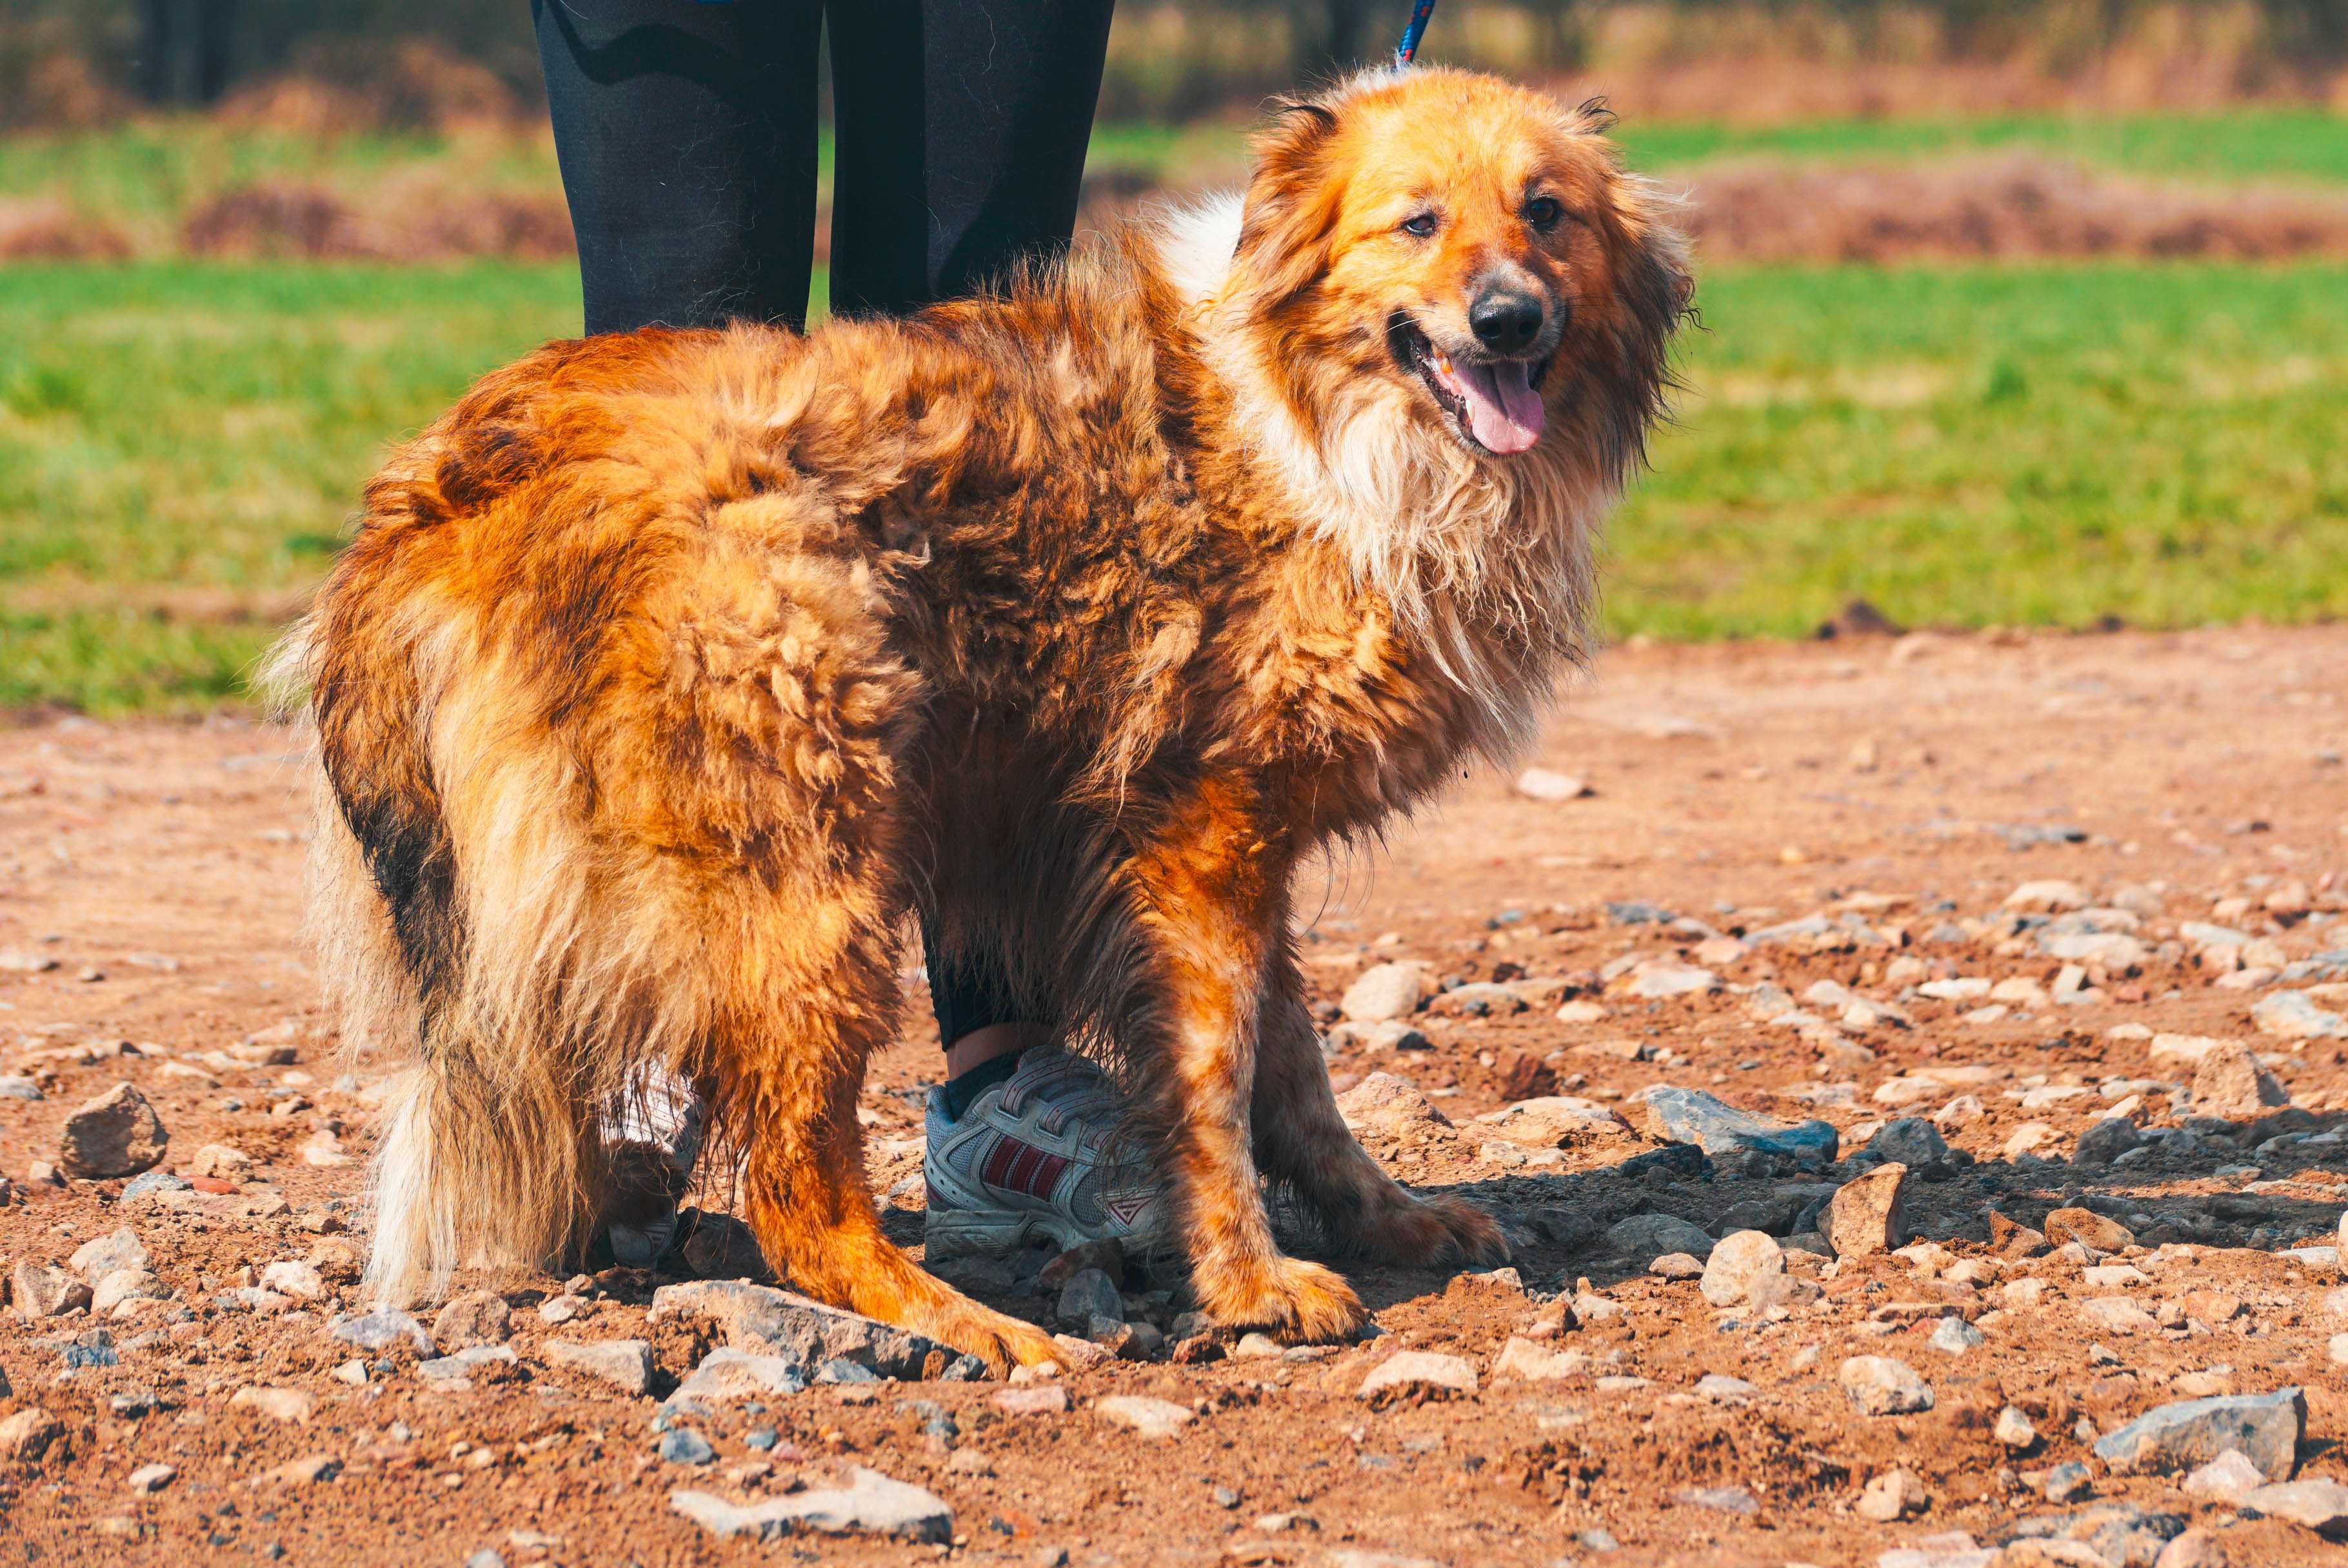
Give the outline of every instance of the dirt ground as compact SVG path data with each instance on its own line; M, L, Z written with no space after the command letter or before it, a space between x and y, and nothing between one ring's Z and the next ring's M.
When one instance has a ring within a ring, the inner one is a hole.
M2167 635L1846 637L1816 645L1614 649L1550 727L1536 763L1591 792L1537 799L1488 775L1308 898L1304 954L1328 1012L1369 965L1416 959L1442 991L1401 1029L1339 1026L1330 1065L1374 1151L1409 1184L1468 1194L1502 1218L1516 1246L1515 1277L1354 1269L1381 1333L1341 1348L1196 1342L1066 1373L1066 1409L1007 1409L994 1382L826 1383L754 1404L661 1405L712 1340L647 1304L668 1277L612 1269L572 1283L572 1321L546 1322L560 1278L501 1278L515 1358L454 1383L329 1338L328 1321L353 1309L380 1058L347 1058L327 1028L298 931L298 822L284 734L260 725L47 725L0 732L0 1071L33 1080L0 1097L0 1269L19 1278L1 1336L0 1559L30 1563L583 1563L955 1560L1017 1563L1873 1564L1906 1568L2013 1563L2210 1563L2270 1568L2348 1560L2348 1547L2163 1475L2114 1474L2091 1440L2165 1402L2303 1387L2302 1479L2348 1480L2348 1292L2333 1246L2348 1193L2348 1038L2277 1033L2348 1016L2348 627ZM750 1501L825 1486L851 1464L929 1490L952 1508L950 1545L799 1535L765 1545L717 1538L672 1508L675 1487ZM169 1128L161 1170L201 1181L125 1198L123 1180L45 1181L69 1112L127 1080ZM877 1062L866 1097L875 1180L899 1238L919 1243L919 1090L938 1064L923 1009L908 1007L907 1039ZM1909 1248L1829 1257L1815 1202L1866 1171L1876 1125L1904 1115L1946 1134L1904 1181ZM1643 1089L1699 1089L1781 1122L1831 1122L1842 1161L1823 1167L1661 1141ZM148 1255L161 1299L28 1318L26 1275L126 1226ZM1657 1240L1668 1217L1777 1237L1787 1281L1720 1306ZM1839 1382L1853 1356L1896 1357L1932 1388L1928 1411L1864 1415ZM627 1396L551 1355L551 1343L647 1339L651 1391ZM1462 1358L1474 1391L1355 1392L1397 1349ZM2192 1058L2212 1038L2252 1046L2277 1081L2235 1112ZM996 1305L1051 1322L1032 1258L980 1281ZM1122 1315L1173 1328L1180 1282L1134 1273ZM1107 1417L1115 1395L1169 1400L1190 1418L1155 1439ZM2090 1207L2119 1229L2052 1249L2033 1239L2054 1210ZM662 1457L660 1425L700 1434L715 1456L698 1466ZM2037 1433L2024 1448L2002 1440L2010 1405Z

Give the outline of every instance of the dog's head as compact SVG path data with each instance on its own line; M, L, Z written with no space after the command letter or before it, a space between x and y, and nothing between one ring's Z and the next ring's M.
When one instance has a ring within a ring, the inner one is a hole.
M1388 384L1384 418L1441 431L1477 460L1505 463L1560 436L1560 415L1579 399L1606 402L1603 433L1583 422L1583 437L1628 436L1631 453L1659 407L1667 344L1692 293L1683 246L1643 183L1625 174L1603 131L1610 119L1601 108L1572 109L1491 76L1421 68L1369 74L1315 99L1288 104L1254 142L1255 166L1221 298L1242 304L1269 363L1283 367L1291 408L1308 424L1332 406L1315 388L1376 377Z

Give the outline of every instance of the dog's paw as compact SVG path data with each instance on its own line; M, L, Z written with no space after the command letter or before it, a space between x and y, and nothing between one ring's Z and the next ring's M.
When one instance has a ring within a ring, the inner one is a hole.
M953 1348L979 1357L997 1377L1006 1376L1014 1367L1066 1361L1066 1354L1044 1330L973 1303L967 1303L944 1315L922 1330Z
M1372 1212L1345 1238L1358 1253L1380 1262L1419 1269L1496 1265L1508 1260L1510 1249L1499 1226L1487 1212L1470 1202L1450 1196L1415 1198L1395 1189L1395 1202Z
M1229 1271L1215 1280L1194 1274L1193 1285L1209 1315L1227 1327L1265 1329L1292 1341L1305 1343L1332 1341L1350 1336L1368 1316L1357 1295L1342 1277L1324 1266L1300 1259L1278 1257L1256 1268Z

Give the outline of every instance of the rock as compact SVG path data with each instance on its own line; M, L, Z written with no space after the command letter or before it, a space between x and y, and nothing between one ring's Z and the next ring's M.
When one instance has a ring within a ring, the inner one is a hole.
M1648 1265L1649 1272L1660 1277L1670 1279L1701 1279L1706 1270L1704 1262L1687 1253L1671 1253L1655 1257Z
M695 1371L680 1384L672 1398L702 1400L715 1403L759 1399L767 1396L802 1393L813 1381L813 1369L803 1362L788 1357L767 1355L721 1346L707 1353Z
M1869 1256L1891 1251L1906 1243L1910 1232L1904 1205L1907 1166L1892 1161L1839 1186L1829 1201L1823 1231L1838 1257Z
M1838 1135L1832 1124L1818 1119L1790 1126L1737 1109L1702 1090L1661 1085L1649 1088L1639 1096L1652 1116L1658 1137L1675 1143L1693 1143L1715 1158L1751 1151L1785 1156L1803 1163L1831 1163L1838 1148Z
M326 1328L331 1338L374 1353L400 1347L427 1357L434 1353L433 1342L421 1326L412 1315L393 1308L382 1308L365 1314L335 1319Z
M1596 1101L1568 1096L1550 1096L1519 1100L1479 1119L1504 1139L1530 1147L1558 1149L1591 1139L1612 1140L1629 1137L1632 1130L1615 1111Z
M1873 1416L1901 1414L1932 1409L1935 1397L1931 1387L1906 1364L1886 1357L1859 1356L1844 1359L1838 1370L1838 1381L1849 1401L1863 1413Z
M1705 1264L1699 1288L1705 1300L1716 1306L1728 1306L1746 1299L1758 1281L1766 1275L1783 1275L1787 1268L1782 1247L1775 1239L1760 1230L1733 1232L1715 1245Z
M2201 1057L2191 1081L2192 1109L2196 1114L2231 1118L2255 1118L2289 1104L2291 1097L2246 1044L2237 1040L2219 1040Z
M93 1295L89 1287L62 1268L26 1261L16 1264L9 1274L11 1295L17 1315L29 1321L61 1315L89 1305Z
M2091 901L2085 892L2074 882L2049 879L2025 882L2015 888L2003 902L2003 907L2024 912L2058 913L2087 908Z
M320 1168L335 1168L353 1163L353 1157L342 1148L337 1135L329 1129L320 1129L299 1148L304 1164Z
M290 1387L264 1386L247 1386L237 1389L229 1401L230 1408L252 1408L282 1423L308 1423L314 1410L314 1398L305 1390Z
M2109 1166L2121 1156L2144 1144L2143 1135L2125 1116L2105 1116L2094 1122L2076 1140L2072 1156L2073 1163L2094 1166Z
M1109 1396L1096 1400L1092 1408L1104 1419L1133 1430L1147 1439L1169 1439L1194 1418L1194 1412L1188 1407L1162 1399L1138 1396Z
M38 1407L27 1407L0 1420L0 1459L27 1464L39 1460L65 1434L64 1424Z
M953 1537L953 1513L944 1502L930 1492L860 1466L851 1467L846 1488L806 1490L750 1504L731 1503L711 1493L680 1489L671 1492L671 1508L721 1539L741 1534L766 1542L801 1533L882 1536L914 1542L945 1544Z
M196 1178L212 1178L241 1181L249 1173L252 1162L249 1157L233 1148L217 1144L208 1144L198 1149L185 1170L185 1174Z
M316 1300L326 1293L326 1287L317 1269L305 1263L295 1261L280 1261L272 1264L264 1270L261 1279L263 1288L306 1300Z
M1510 985L1488 983L1468 983L1436 994L1427 1001L1427 1011L1437 1016L1452 1018L1498 1016L1508 1016L1528 1010L1529 1005L1524 996Z
M1426 987L1426 965L1414 962L1396 962L1375 965L1355 978L1341 998L1340 1009L1346 1019L1358 1023L1375 1023L1403 1019L1417 1010Z
M1024 1387L1010 1387L996 1390L989 1398L989 1404L1012 1415L1054 1415L1065 1413L1070 1407L1066 1388L1056 1385L1031 1385Z
M2002 1409L1993 1429L1993 1439L2008 1449L2019 1452L2028 1449L2038 1441L2038 1433L2027 1415L2017 1408L2008 1405Z
M657 1451L662 1462L696 1467L713 1462L716 1457L714 1448L702 1434L689 1428L675 1427L662 1434Z
M554 1340L546 1341L541 1349L548 1364L583 1372L633 1396L642 1396L649 1391L654 1362L649 1343L641 1339L621 1339L582 1343Z
M511 1324L510 1307L500 1295L487 1290L476 1290L453 1296L435 1317L430 1338L445 1354L473 1346L502 1344L510 1337Z
M1943 1136L1931 1122L1916 1117L1900 1117L1885 1123L1868 1142L1866 1150L1888 1161L1912 1168L1945 1158L1950 1150Z
M1708 970L1683 964L1661 963L1641 965L1632 973L1628 994L1640 999L1664 999L1708 993L1720 988L1718 975Z
M2191 1528L2166 1543L2152 1568L2230 1568L2230 1560L2218 1536L2208 1530Z
M2077 1461L2066 1461L2054 1467L2046 1473L2042 1485L2043 1494L2050 1501L2059 1504L2071 1502L2086 1495L2092 1490L2092 1477L2085 1465Z
M2296 1446L2304 1435L2307 1405L2301 1388L2289 1387L2263 1396L2221 1396L2162 1405L2095 1442L2095 1455L2116 1472L2164 1474L2188 1470L2214 1459L2226 1449L2237 1449L2269 1480L2288 1479L2295 1464Z
M1448 1126L1450 1121L1424 1094L1402 1078L1382 1072L1372 1072L1352 1088L1335 1098L1341 1115L1349 1128L1375 1128L1394 1133L1416 1124Z
M1504 1099L1518 1103L1526 1103L1554 1096L1557 1078L1556 1071L1539 1057L1528 1051L1509 1050L1500 1054L1498 1065L1499 1092Z
M774 1283L775 1275L747 1223L731 1214L699 1211L685 1233L680 1251L686 1268L698 1277L709 1279L747 1280L763 1284Z
M1059 1321L1083 1327L1097 1316L1122 1322L1123 1304L1117 1284L1099 1269L1086 1268L1074 1273L1061 1291L1056 1309Z
M720 1326L731 1347L785 1357L812 1370L826 1360L841 1359L886 1377L916 1380L927 1376L932 1364L942 1367L959 1360L958 1353L922 1336L826 1305L779 1288L734 1281L700 1281L656 1289L649 1316L654 1322L673 1316L704 1319Z
M1428 1352L1401 1351L1390 1357L1371 1370L1356 1389L1355 1398L1379 1402L1418 1396L1432 1398L1473 1394L1478 1387L1474 1366L1463 1357Z
M1105 1274L1114 1286L1122 1287L1127 1280L1127 1259L1122 1243L1114 1236L1084 1242L1056 1255L1042 1268L1036 1282L1043 1291L1059 1291L1081 1271L1092 1270Z
M1698 1395L1722 1403L1737 1404L1747 1402L1760 1392L1756 1386L1746 1380L1725 1375L1715 1373L1699 1377L1694 1391Z
M127 1484L133 1492L143 1494L152 1494L169 1486L178 1473L175 1467L167 1463L157 1462L146 1465L133 1470L127 1479Z
M125 1081L79 1107L67 1118L60 1138L60 1165L69 1178L94 1180L133 1175L160 1161L168 1147L168 1133L153 1108L135 1087Z
M305 1455L273 1468L266 1474L265 1480L283 1485L312 1485L332 1479L342 1470L342 1461L335 1456L324 1451Z
M2237 1506L2245 1512L2282 1519L2332 1538L2348 1538L2348 1487L2331 1480L2310 1479L2264 1486L2240 1498Z
M1581 1375L1588 1368L1588 1357L1581 1352L1555 1352L1532 1340L1511 1336L1492 1365L1492 1375L1496 1379L1510 1377L1531 1381L1557 1381Z
M45 1100L46 1096L35 1079L26 1077L8 1075L0 1077L0 1099L30 1101Z
M1921 1481L1904 1467L1879 1474L1866 1483L1855 1510L1862 1518L1879 1522L1890 1522L1911 1514L1923 1512L1931 1501Z
M2082 1303L2081 1309L2101 1327L2120 1334L2155 1333L2160 1326L2151 1314L2125 1297L2099 1297Z
M2277 991L2260 999L2251 1009L2251 1020L2260 1032L2284 1038L2301 1039L2348 1037L2348 1019L2318 1006L2304 992Z
M1961 1356L1986 1342L1986 1336L1960 1315L1947 1315L1941 1320L1926 1342L1931 1348L1952 1357Z
M1579 777L1537 768L1524 769L1513 783L1513 789L1517 794L1537 800L1559 802L1579 799L1592 793L1586 782Z
M122 1269L114 1272L100 1278L91 1293L90 1310L93 1316L111 1315L123 1302L138 1300L169 1300L171 1289L158 1276L149 1270Z
M190 1181L171 1172L158 1169L151 1169L133 1178L125 1184L121 1196L123 1202L128 1202L168 1193L189 1191L192 1185Z
M1715 1243L1701 1227L1675 1216L1661 1213L1633 1214L1612 1224L1604 1234L1603 1244L1608 1253L1646 1262L1669 1253L1681 1253L1701 1259L1708 1257Z
M2181 1487L2188 1494L2230 1504L2267 1483L2268 1478L2240 1450L2229 1448L2187 1474Z
M2116 1253L2134 1243L2135 1236L2127 1227L2087 1208L2068 1207L2055 1210L2048 1215L2044 1228L2045 1240L2058 1246L2075 1242L2096 1253Z

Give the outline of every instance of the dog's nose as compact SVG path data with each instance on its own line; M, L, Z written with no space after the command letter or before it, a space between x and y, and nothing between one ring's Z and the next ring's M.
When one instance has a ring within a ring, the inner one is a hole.
M1519 353L1530 346L1541 329L1545 314L1540 301L1530 294L1513 288L1495 288L1483 293L1469 308L1469 323L1476 335L1486 347L1501 354Z

